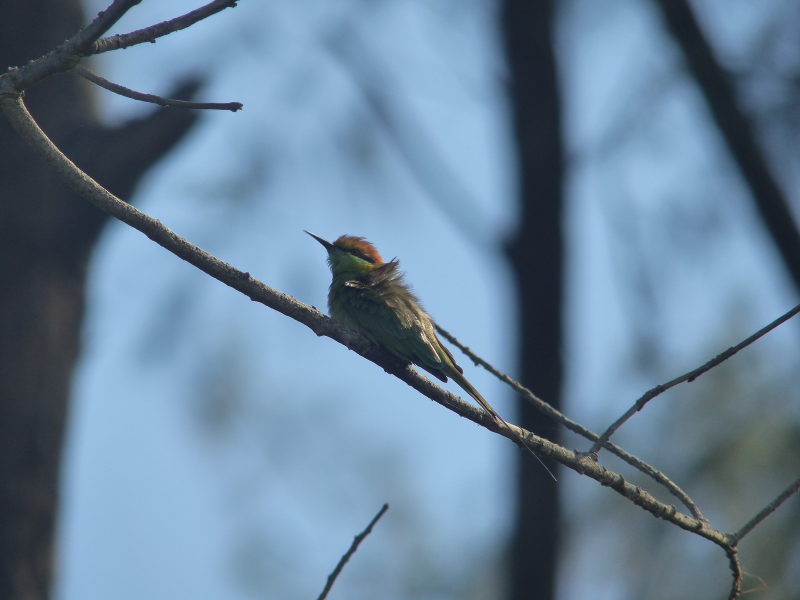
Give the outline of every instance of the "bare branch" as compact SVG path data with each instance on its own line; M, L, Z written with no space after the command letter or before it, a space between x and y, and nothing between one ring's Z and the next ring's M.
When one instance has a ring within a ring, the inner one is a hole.
M65 43L70 45L74 44L80 53L85 52L85 47L94 42L110 29L117 22L134 6L139 4L142 0L113 0L112 4L105 11L101 11L91 23Z
M216 279L249 297L307 326L319 336L329 337L381 367L425 396L458 414L494 432L510 438L513 434L486 412L439 387L383 348L373 344L359 332L344 327L318 310L267 286L251 276L220 260L171 231L160 222L112 195L79 169L49 140L29 114L20 96L0 95L0 108L24 140L70 185L95 206L138 230L163 247ZM729 544L725 534L710 527L708 523L680 513L675 506L662 503L640 488L629 483L621 476L601 466L580 453L574 452L512 425L531 449L607 486L655 516L711 541L727 551Z
M555 445L513 425L508 429L500 425L492 416L434 384L389 352L375 345L360 333L342 326L313 307L308 306L262 283L251 276L220 260L176 234L160 222L111 194L71 162L47 137L28 112L21 97L0 96L0 108L23 139L72 187L98 208L138 230L166 249L214 278L251 298L307 326L319 336L330 337L383 368L426 396L477 423L512 440L516 434L526 438L527 444L537 451L542 447Z
M774 512L789 498L800 490L800 477L787 487L779 496L763 509L737 532L733 534L729 534L728 537L732 546L736 546L741 539L750 532L768 516Z
M114 0L109 8L99 13L97 17L87 26L48 54L21 67L15 67L0 76L0 95L17 95L34 83L52 74L69 70L84 56L95 41L109 29L131 8L141 2L141 0Z
M156 39L186 28L227 8L236 6L238 0L215 0L206 5L177 18L126 34L117 35L97 40L87 51L85 55L98 54L117 49L123 49L146 42L155 43Z
M600 436L568 418L548 403L542 400L521 384L506 374L501 372L461 343L451 334L435 323L436 331L458 348L476 364L481 366L513 389L542 413L563 425L568 429L592 441L598 440ZM627 463L653 479L664 487L684 504L696 520L705 520L698 507L685 492L660 471L619 447L609 441L605 443L604 447ZM597 457L595 453L591 458L596 461Z
M653 388L640 397L633 406L608 428L590 449L590 453L596 453L623 424L632 416L639 411L651 400L671 388L683 382L691 382L701 375L717 366L794 316L800 312L800 305L798 305L765 327L735 346L731 347L700 367L668 382L657 386Z
M196 109L228 110L235 112L241 109L243 105L237 102L225 103L204 103L164 98L156 95L140 93L112 82L94 73L81 64L77 64L73 69L79 75L101 87L125 97L146 102L157 104L163 106L167 106Z
M353 542L348 550L342 557L332 573L328 577L326 585L317 600L324 600L327 596L335 581L345 565L356 551L361 543L371 532L374 526L383 515L389 508L389 504L386 502L364 531L355 537Z

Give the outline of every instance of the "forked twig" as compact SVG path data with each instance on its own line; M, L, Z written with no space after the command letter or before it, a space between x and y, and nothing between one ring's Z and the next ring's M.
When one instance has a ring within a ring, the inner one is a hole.
M538 397L521 384L486 361L437 324L435 324L437 332L459 349L477 365L479 365L512 388L542 413L563 425L568 429L592 441L598 440L600 436L568 418L562 413ZM605 448L664 487L684 504L694 518L703 521L705 520L699 509L686 493L659 470L610 442L606 442Z
M0 96L5 95L13 96L21 93L31 85L44 78L59 72L69 70L79 61L81 57L87 55L89 49L96 40L113 26L130 9L142 0L115 0L105 11L101 11L91 23L60 45L47 54L20 67L9 68L7 72L0 71Z
M639 411L651 400L671 388L683 382L691 382L701 375L717 366L797 314L800 310L800 305L798 305L765 327L735 346L729 348L698 368L668 382L657 386L648 391L637 400L635 404L607 429L594 444L589 452L597 453L616 431L632 416Z
M333 571L328 577L325 587L317 600L324 600L330 591L335 581L341 572L344 566L356 551L361 543L371 532L374 526L383 515L389 508L389 504L385 503L363 532L356 536L347 552L343 555Z
M155 43L156 39L186 28L227 8L236 6L238 0L215 0L206 5L177 18L125 34L122 34L96 40L84 55L92 55L118 49L123 49L146 42ZM136 0L136 4L142 0Z

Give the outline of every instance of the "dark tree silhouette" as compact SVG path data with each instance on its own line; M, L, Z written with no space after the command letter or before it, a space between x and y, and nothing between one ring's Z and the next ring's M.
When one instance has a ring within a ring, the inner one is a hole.
M660 10L667 29L684 55L688 72L695 80L708 106L712 119L719 131L767 229L775 244L784 264L798 289L800 289L800 231L794 219L787 199L771 170L767 159L755 136L755 127L739 103L735 84L731 76L721 65L700 26L687 0L655 0L655 4Z
M71 373L78 354L87 260L107 216L79 197L27 147L5 119L0 119L0 598L35 600L48 598L52 574L54 528L58 504L59 471ZM90 84L73 73L49 77L26 92L26 104L46 132L77 163L115 193L127 199L142 174L180 140L196 118L186 111L158 109L150 117L115 128L103 127L96 118ZM3 5L0 21L0 66L22 65L46 53L86 24L79 0L10 0ZM195 86L186 86L180 93L189 95Z
M521 382L560 411L561 406L562 362L562 288L563 276L562 187L564 168L561 129L561 104L554 52L554 4L552 0L504 0L502 7L502 28L509 70L509 90L517 154L521 218L516 236L508 249L517 281L520 312ZM536 461L521 459L518 464L518 490L517 525L511 553L511 598L545 600L554 597L554 581L558 556L559 522L558 487ZM519 424L541 436L557 442L556 424L522 400Z

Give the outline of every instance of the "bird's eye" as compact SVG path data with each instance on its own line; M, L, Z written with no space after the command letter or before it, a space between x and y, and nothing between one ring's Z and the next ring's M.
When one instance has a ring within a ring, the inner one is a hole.
M349 250L350 253L354 256L371 263L375 261L363 254L360 250L354 248Z

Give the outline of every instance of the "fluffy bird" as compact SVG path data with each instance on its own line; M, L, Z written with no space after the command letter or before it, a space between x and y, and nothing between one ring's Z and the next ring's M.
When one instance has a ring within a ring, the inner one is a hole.
M343 235L332 243L310 232L306 232L324 246L328 253L328 261L333 277L328 296L329 314L341 324L361 331L373 341L382 345L398 356L413 363L444 382L450 377L486 411L506 427L513 436L539 460L537 456L470 383L463 375L463 370L456 362L452 354L439 340L432 320L403 279L397 258L385 263L375 247L362 237Z

